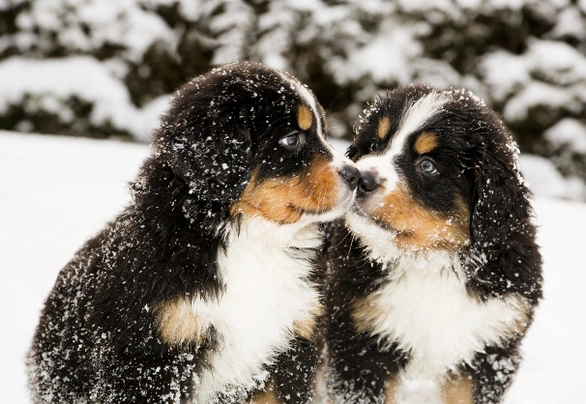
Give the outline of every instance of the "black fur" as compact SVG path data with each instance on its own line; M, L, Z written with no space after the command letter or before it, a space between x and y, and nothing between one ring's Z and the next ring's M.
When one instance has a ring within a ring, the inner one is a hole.
M307 136L307 147L295 153L277 149L278 138L294 130L295 114L300 97L280 73L258 64L242 62L216 69L188 83L178 91L153 140L154 154L146 160L132 188L133 198L129 206L99 234L87 242L61 271L44 307L28 358L29 382L34 403L188 403L192 399L195 377L207 366L206 355L215 349L219 337L211 326L202 341L169 346L158 334L154 310L158 303L180 297L197 296L207 301L222 296L224 285L219 281L216 257L220 249L227 248L222 233L227 224L239 220L231 216L230 207L246 187L253 168L260 177L298 175L317 153L331 157L314 136ZM310 400L317 357L313 343L298 336L291 348L266 367L274 373L276 389L283 402L304 403ZM217 402L231 402L236 399L218 394Z
M458 248L457 252L466 277L465 283L468 294L482 301L501 299L512 294L522 295L531 306L527 313L530 324L534 309L542 295L541 258L535 239L536 230L531 221L530 192L520 179L516 162L516 146L499 118L479 100L468 92L446 91L448 100L439 111L427 120L417 133L429 132L438 136L440 147L429 153L442 175L429 179L416 170L418 157L413 149L415 137L411 138L394 163L417 203L436 214L451 213L457 208L457 197L464 201L469 212L469 243ZM324 356L328 389L335 402L383 403L388 382L401 373L409 362L412 353L398 349L396 342L381 345L380 336L358 331L352 317L353 305L388 283L387 276L402 258L389 262L370 260L367 246L340 221L330 225L323 257L326 274L326 310L323 318ZM347 154L355 162L364 157L382 154L400 126L402 116L407 107L426 95L441 91L425 86L414 85L392 91L369 107L356 127L356 136ZM474 403L500 403L520 362L519 348L524 332L498 346L488 346L477 354L471 364L460 363L460 374L472 379ZM389 117L389 136L381 140L376 130L382 117Z
M397 350L381 352L377 338L362 332L356 332L351 317L352 303L365 297L377 289L385 273L381 265L366 259L359 242L344 225L343 220L339 220L328 225L326 236L324 270L326 274L325 312L322 318L323 336L327 349L324 358L327 364L327 373L326 378L329 392L334 391L338 399L334 402L361 403L375 403L382 402L386 381L389 375L397 373L404 365L410 355Z

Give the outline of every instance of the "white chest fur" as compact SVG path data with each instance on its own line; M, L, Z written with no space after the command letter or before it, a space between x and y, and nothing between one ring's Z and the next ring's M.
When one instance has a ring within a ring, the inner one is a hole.
M317 248L321 242L319 233L311 226L301 230L269 223L260 219L248 219L242 226L239 232L233 229L228 234L228 249L218 253L218 263L222 280L226 288L221 298L213 302L198 300L193 302L193 311L216 329L219 341L218 348L207 357L211 366L203 372L198 383L198 392L195 398L196 403L206 403L219 391L249 389L265 381L267 376L264 372L263 365L272 361L278 353L286 349L292 337L294 321L309 321L314 315L319 296L315 286L307 279L312 269L307 259L311 254L310 248Z
M476 353L481 352L486 345L498 344L518 331L526 321L526 307L522 298L515 295L510 295L502 299L493 299L483 302L467 293L465 285L465 277L456 258L445 255L416 259L407 258L389 275L390 281L367 299L368 307L371 312L367 315L372 334L380 337L382 341L390 341L397 342L402 350L410 352L412 357L405 370L406 379L421 379L438 380L449 370L454 369L463 362L470 363Z

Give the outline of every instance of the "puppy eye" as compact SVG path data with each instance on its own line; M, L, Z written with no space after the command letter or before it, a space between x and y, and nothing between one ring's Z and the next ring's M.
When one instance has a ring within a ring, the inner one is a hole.
M439 174L439 172L435 165L431 160L428 159L424 159L419 163L419 167L422 172L428 175L435 175Z
M279 143L285 147L286 148L291 150L300 148L304 143L304 138L302 134L297 132L293 132L285 136L279 140Z
M369 148L369 152L371 153L376 152L379 148L379 144L378 142L374 142L370 144Z

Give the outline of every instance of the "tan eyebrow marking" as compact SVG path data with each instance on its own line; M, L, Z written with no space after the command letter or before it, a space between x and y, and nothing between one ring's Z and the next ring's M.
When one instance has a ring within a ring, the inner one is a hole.
M310 110L306 105L302 104L301 104L298 109L297 117L298 123L299 128L304 131L309 129L311 126L313 122L313 115Z
M414 148L417 153L421 155L429 152L435 149L439 144L437 136L435 134L428 132L424 132L420 134L415 143Z
M390 122L388 117L384 117L380 119L377 131L378 136L380 139L384 139L388 132L390 127Z

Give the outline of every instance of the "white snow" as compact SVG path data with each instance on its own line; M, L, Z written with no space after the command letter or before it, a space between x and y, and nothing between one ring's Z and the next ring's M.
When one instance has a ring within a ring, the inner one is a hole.
M157 41L172 45L175 40L172 30L165 24L163 20L144 10L139 3L134 0L120 0L106 4L101 0L70 0L63 2L52 0L35 0L24 12L20 13L15 23L20 30L12 39L22 52L26 53L27 49L33 44L42 48L50 43L46 37L47 32L56 35L55 42L70 48L85 51L109 44L121 46L126 49L126 57L133 60L139 61L147 48ZM41 31L39 35L35 32L36 28ZM4 45L0 41L0 48Z
M0 65L0 75L3 79L0 84L0 90L2 94L2 104L0 104L0 110L4 110L11 102L15 104L21 100L24 94L51 94L62 99L66 99L71 96L78 96L86 100L98 100L100 105L108 106L111 111L99 111L95 112L95 123L101 123L105 115L114 116L115 111L129 102L129 95L123 83L113 79L99 62L91 57L82 56L60 59L48 59L41 61L18 57L14 57L4 61Z
M31 112L38 109L56 113L65 121L73 121L73 113L65 102L73 96L94 104L90 118L93 124L100 125L110 122L118 128L128 131L139 140L149 140L149 130L154 127L161 113L166 109L169 97L168 95L157 98L140 109L133 105L126 87L110 70L108 66L89 56L71 56L73 57L39 60L17 57L10 58L0 63L0 114L11 105L20 105L27 95L35 96L25 104L25 108Z
M479 68L484 77L484 80L491 89L493 97L496 101L501 101L531 80L530 73L527 68L525 59L516 56L506 51L498 50L489 54L482 59Z
M535 195L575 200L584 200L586 197L586 187L584 183L580 178L573 176L563 177L557 169L552 161L544 157L536 155L520 155L520 163L524 170L524 178L530 186Z
M385 25L381 29L381 34L351 55L347 63L354 68L340 70L338 74L354 74L354 77L345 78L345 81L356 80L362 75L369 74L372 79L378 82L395 81L402 83L408 82L410 78L410 73L407 67L412 59L421 54L423 50L421 46L415 39L416 32L409 26L402 26L397 23ZM385 56L383 59L381 55Z
M523 89L517 92L517 94L510 99L503 110L503 117L509 121L522 121L526 119L531 109L538 106L547 106L554 109L566 108L577 113L580 107L579 103L572 93L561 88L547 83L536 81L532 81Z
M96 232L121 209L128 199L126 183L134 178L141 161L149 154L146 145L49 136L28 135L0 132L0 308L0 322L2 329L0 336L0 403L28 404L24 360L42 305L60 269L87 238ZM540 224L539 237L545 262L545 298L524 344L525 359L506 401L507 404L586 403L586 390L583 386L586 369L586 345L583 340L586 329L586 295L583 291L586 275L583 253L586 240L586 204L538 197L535 206ZM539 170L543 162L534 161L532 167L523 156L520 164L528 170ZM526 175L536 187L539 181L526 171ZM346 147L341 141L335 144L342 150ZM557 186L554 178L551 187Z
M515 55L507 51L497 50L486 54L482 59L479 68L494 100L501 101L508 96L513 96L507 102L503 111L503 117L508 121L521 121L525 119L530 109L539 106L545 106L550 109L557 110L566 110L578 115L584 98L584 80L586 80L586 61L581 53L570 46L562 42L543 40L533 38L527 41L527 51L520 55Z
M586 154L586 127L578 120L570 118L564 118L543 133L545 137L553 146L562 146L566 145L570 147L570 149L576 152Z

